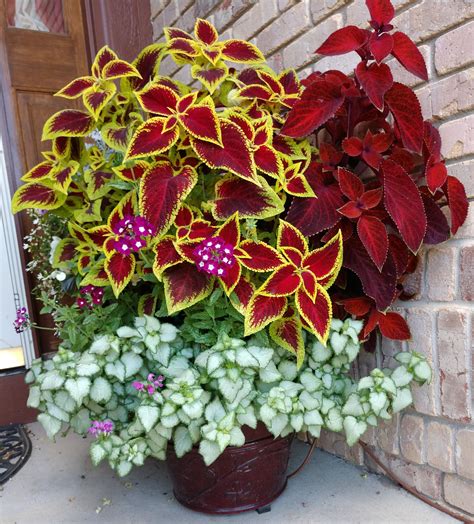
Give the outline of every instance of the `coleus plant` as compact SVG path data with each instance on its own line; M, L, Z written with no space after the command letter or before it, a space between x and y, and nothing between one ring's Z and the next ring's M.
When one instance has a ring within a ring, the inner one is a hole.
M291 69L276 75L266 64L257 47L241 40L219 41L215 28L208 21L197 19L193 35L172 27L165 30L166 42L146 47L132 64L122 61L107 46L97 54L91 75L74 80L57 94L69 99L83 98L85 110L67 109L53 115L45 124L43 138L52 142L44 161L27 173L13 200L13 209L38 208L68 218L69 234L56 248L55 265L76 275L77 286L111 287L117 300L128 285L140 290L139 314L153 314L156 309L172 316L208 300L216 286L223 288L231 306L242 315L246 337L267 328L275 342L293 353L301 365L304 356L303 329L326 342L335 302L337 316L352 314L367 320L362 337L366 339L377 326L390 338L406 338L410 335L403 318L387 309L402 292L403 277L415 266L416 253L422 243L439 243L455 233L466 217L467 203L461 182L447 174L441 155L439 132L422 118L417 98L410 88L393 81L389 67L381 61L390 53L413 73L426 76L422 57L403 33L390 34L393 9L389 1L367 1L372 18L372 31L350 27L335 32L318 50L322 55L357 51L362 59L353 79L337 71L314 73L301 82ZM180 65L191 65L192 86L159 74L161 61L168 57ZM450 226L442 210L446 205L451 212Z

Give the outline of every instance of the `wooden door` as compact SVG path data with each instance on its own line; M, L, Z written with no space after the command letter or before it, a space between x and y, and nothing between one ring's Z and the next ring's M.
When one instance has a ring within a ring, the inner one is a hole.
M0 132L6 154L5 159L12 193L20 184L20 177L29 169L41 160L41 151L48 150L49 143L41 142L42 125L50 115L67 106L68 101L52 95L74 78L87 74L89 61L82 0L0 0L0 103ZM26 389L23 385L23 378L20 374L13 388L10 376L7 383L4 378L0 378L0 423L26 421L31 415L23 415L15 409L25 409ZM53 350L56 342L46 331L35 331L35 343L37 355ZM46 324L49 319L38 316L39 305L31 298L28 307L34 320L40 324ZM22 212L17 218L18 237L22 238L29 229L27 217ZM27 285L30 291L33 283L29 274ZM25 263L21 242L19 247ZM26 293L31 297L31 292Z

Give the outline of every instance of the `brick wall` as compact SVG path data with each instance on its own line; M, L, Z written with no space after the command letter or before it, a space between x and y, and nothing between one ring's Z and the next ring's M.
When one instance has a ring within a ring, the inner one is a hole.
M408 283L415 297L411 302L398 304L399 311L406 316L413 334L412 340L403 344L384 341L376 355L361 354L359 369L364 373L375 365L392 365L392 353L406 348L426 354L434 370L434 382L415 392L414 407L364 437L383 460L403 479L431 498L470 515L474 514L474 478L473 369L472 345L474 338L473 307L474 291L474 206L467 221L454 239L440 246L423 250L419 269ZM474 103L474 0L392 0L398 11L394 23L418 43L427 63L430 81L423 82L395 66L396 79L414 87L420 99L425 118L430 118L439 129L443 139L443 150L450 173L460 178L466 186L469 198L474 199ZM276 69L292 67L305 72L338 68L348 73L356 62L356 54L316 59L313 50L334 30L348 24L366 24L367 14L363 0L150 0L155 41L161 38L163 26L174 25L191 31L196 17L208 18L224 36L252 40L267 55L270 65ZM360 447L347 448L342 436L327 433L321 436L321 447L358 463L372 466L363 455ZM164 64L166 72L188 82L187 71L168 64Z

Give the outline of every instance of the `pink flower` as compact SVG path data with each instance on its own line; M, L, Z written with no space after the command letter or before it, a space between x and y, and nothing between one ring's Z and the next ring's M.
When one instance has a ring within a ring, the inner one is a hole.
M16 317L13 323L16 332L21 333L27 329L31 324L29 316L25 307L19 307L16 312Z
M196 265L200 270L210 274L222 277L226 276L228 269L232 267L235 263L234 248L231 244L229 244L219 237L212 237L205 240L196 247L193 253L196 258Z
M149 395L153 395L158 388L163 388L164 377L160 374L157 378L153 373L149 373L147 377L147 381L145 383L136 381L132 382L132 387L138 391L146 391Z
M144 388L144 384L140 382L136 381L135 381L133 382L132 383L132 387L138 391L142 391Z
M100 421L96 420L97 421L93 421L92 426L87 431L94 436L99 437L106 437L110 435L114 428L113 422L108 420L104 421Z
M147 246L147 242L144 237L154 236L155 230L154 226L143 217L139 216L130 216L128 215L114 225L112 229L116 236L114 243L114 249L123 254L128 254L132 252L137 252Z
M89 306L89 309L92 309L93 305L101 305L103 300L104 293L103 288L92 285L88 285L80 288L80 294L85 296L83 297L78 297L76 301L77 305L82 309ZM90 298L91 302L87 299Z

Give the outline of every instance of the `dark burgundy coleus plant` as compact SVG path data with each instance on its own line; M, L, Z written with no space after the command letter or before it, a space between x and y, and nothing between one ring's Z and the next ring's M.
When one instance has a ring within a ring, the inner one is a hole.
M464 187L458 179L448 174L441 152L440 132L429 122L424 121L417 96L409 87L394 80L389 65L383 62L390 54L408 71L426 81L428 76L423 57L408 35L393 29L394 8L389 0L365 0L371 17L369 30L351 26L335 31L315 52L327 56L356 52L361 57L352 77L335 70L313 73L304 80L305 90L289 112L280 133L288 137L299 138L312 135L321 155L314 158L305 174L317 197L293 198L286 219L316 242L330 239L339 228L343 232L344 246L343 268L333 289L333 298L341 307L340 315L351 314L366 321L363 336L373 344L376 327L385 337L402 340L410 337L408 325L398 313L388 311L397 298L409 298L402 287L405 277L415 269L420 248L424 244L439 244L454 235L466 219L468 204Z

